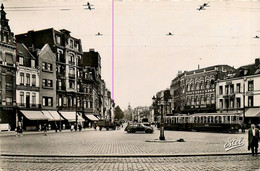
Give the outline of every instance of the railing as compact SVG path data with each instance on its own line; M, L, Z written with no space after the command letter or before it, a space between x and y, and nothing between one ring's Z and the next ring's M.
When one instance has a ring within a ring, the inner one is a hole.
M31 104L21 103L17 103L17 106L20 108L40 108L41 105L39 104Z

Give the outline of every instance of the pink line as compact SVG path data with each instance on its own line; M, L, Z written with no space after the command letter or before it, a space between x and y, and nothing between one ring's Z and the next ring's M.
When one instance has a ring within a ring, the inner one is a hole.
M112 0L112 98L114 101L114 0Z

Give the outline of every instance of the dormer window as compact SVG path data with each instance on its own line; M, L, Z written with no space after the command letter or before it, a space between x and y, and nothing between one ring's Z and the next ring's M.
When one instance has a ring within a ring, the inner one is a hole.
M71 39L69 40L70 44L70 48L73 48L73 39Z
M244 70L244 73L242 74L247 75L248 71L249 70Z
M31 60L31 67L34 68L35 68L35 60Z
M24 58L23 57L19 57L19 65L24 65Z
M56 35L56 42L57 44L61 44L61 37L58 35Z

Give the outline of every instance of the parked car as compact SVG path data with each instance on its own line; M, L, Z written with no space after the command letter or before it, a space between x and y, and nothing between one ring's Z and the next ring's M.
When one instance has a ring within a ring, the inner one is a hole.
M125 129L126 132L127 130L127 133L135 133L137 131L144 131L146 133L153 133L154 131L152 127L150 126L146 126L142 123L136 123L132 124L129 124Z
M143 125L147 126L151 126L150 122L143 122Z

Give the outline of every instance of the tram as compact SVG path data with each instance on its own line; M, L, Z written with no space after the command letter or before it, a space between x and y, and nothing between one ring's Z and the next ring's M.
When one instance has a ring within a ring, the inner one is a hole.
M228 132L239 132L239 129L241 129L242 121L242 116L238 114L234 114L214 113L195 113L197 114L188 115L182 114L175 116L165 116L164 119L164 129L167 130L186 130L205 131Z

